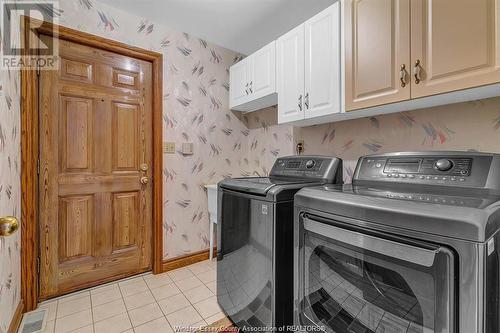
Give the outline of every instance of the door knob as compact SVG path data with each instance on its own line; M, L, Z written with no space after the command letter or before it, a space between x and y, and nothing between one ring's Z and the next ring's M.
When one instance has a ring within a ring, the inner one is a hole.
M145 185L149 183L149 178L147 177L141 177L140 181L141 183L141 184Z
M0 218L0 236L9 236L16 232L18 230L19 226L18 220L14 217L10 216L8 216Z

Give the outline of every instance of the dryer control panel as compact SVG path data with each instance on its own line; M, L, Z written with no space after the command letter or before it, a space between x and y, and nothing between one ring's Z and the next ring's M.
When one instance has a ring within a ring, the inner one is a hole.
M479 188L500 189L500 155L469 152L440 152L405 153L396 153L366 156L359 159L353 179L353 183L371 182L404 183Z

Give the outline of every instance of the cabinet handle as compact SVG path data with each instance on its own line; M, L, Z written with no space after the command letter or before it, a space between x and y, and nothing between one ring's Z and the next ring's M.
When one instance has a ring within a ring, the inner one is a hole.
M253 81L250 81L250 89L249 87L250 93L253 93Z
M406 69L406 65L402 63L400 71L400 75L401 87L403 87L403 89L406 85L407 73Z
M302 111L302 94L299 95L298 103L299 111Z
M305 98L305 102L304 102L306 109L309 109L309 93L306 93Z
M421 80L421 76L420 75L422 67L421 66L420 60L416 60L413 70L413 72L415 80L415 84L419 84Z
M249 83L246 83L245 87L246 87L245 91L247 96L249 93L248 89Z

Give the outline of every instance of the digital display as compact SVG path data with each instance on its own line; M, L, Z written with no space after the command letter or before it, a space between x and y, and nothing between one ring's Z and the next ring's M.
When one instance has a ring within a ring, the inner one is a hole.
M384 170L384 172L391 173L417 173L419 172L421 160L420 159L416 160L411 160L403 159L399 160L389 159Z
M288 169L299 169L301 164L301 161L288 161L286 164L285 168Z

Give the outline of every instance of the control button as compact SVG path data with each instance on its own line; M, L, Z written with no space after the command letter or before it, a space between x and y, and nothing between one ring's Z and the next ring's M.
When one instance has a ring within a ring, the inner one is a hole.
M450 170L453 166L453 162L447 159L441 159L437 161L436 162L434 166L437 170L442 171L446 171Z
M454 177L451 177L452 182L453 181L454 181L458 180Z
M463 182L467 179L464 178L460 178L460 181Z
M431 179L431 176L426 176L426 179L429 180Z
M378 168L382 167L382 164L380 163L378 163L374 165L376 166L374 167Z
M425 179L425 176L422 175L418 177L421 179Z
M412 179L416 177L413 175L407 175L409 176L407 177Z
M390 174L385 175L390 178L391 177L393 176Z
M305 165L307 169L310 169L314 167L316 163L315 162L314 160L308 160Z
M449 179L447 177L443 177L442 180L445 181Z
M399 175L397 174L393 174L394 179L395 178L399 178Z
M401 174L400 176L401 178L405 178L408 177L404 174Z
M462 170L460 171L461 175L467 175L468 174L468 170Z
M440 177L436 176L435 175L434 180L439 180L439 178Z

